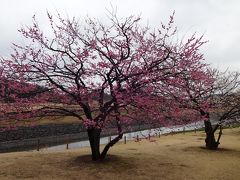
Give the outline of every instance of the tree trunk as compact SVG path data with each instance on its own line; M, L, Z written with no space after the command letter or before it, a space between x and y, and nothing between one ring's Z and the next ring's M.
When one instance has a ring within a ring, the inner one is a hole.
M100 151L100 137L101 129L93 128L91 128L87 130L90 144L92 155L92 160L95 161L99 161L104 160L109 149L121 139L123 135L122 133L120 134L106 145L101 154Z
M90 144L92 155L92 159L93 161L97 161L100 160L100 137L101 129L95 128L90 128L86 131L88 132L88 136Z
M115 144L121 139L122 139L123 134L121 132L120 134L107 144L103 150L101 154L101 158L100 156L101 160L105 159L107 153L110 148L111 147Z
M206 137L205 141L207 150L208 149L215 150L218 148L219 142L217 142L214 135L215 131L213 128L211 123L210 120L206 120L205 122L204 120L205 127Z

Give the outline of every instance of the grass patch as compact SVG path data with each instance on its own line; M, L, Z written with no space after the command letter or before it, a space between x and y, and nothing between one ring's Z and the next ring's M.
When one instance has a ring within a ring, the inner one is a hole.
M179 179L177 180L186 179L225 179L238 180L240 176L240 144L239 138L240 128L235 128L231 129L224 129L219 150L215 151L204 149L204 132L199 131L172 135L157 137L153 143L147 140L143 140L139 142L127 141L127 144L119 143L111 149L105 161L101 162L92 162L89 148L51 152L42 151L38 152L31 152L9 153L0 154L0 179L61 179L85 179L89 180L102 179L122 179L126 180L131 179Z

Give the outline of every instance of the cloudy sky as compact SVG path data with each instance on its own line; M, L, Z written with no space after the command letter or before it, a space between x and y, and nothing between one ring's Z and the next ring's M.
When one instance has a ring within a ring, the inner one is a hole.
M58 12L69 17L75 16L80 17L84 17L88 16L103 19L105 18L107 11L106 9L111 9L111 6L117 7L118 16L123 17L131 15L137 15L141 14L142 22L148 24L155 29L159 25L161 21L166 22L170 14L175 10L175 23L178 28L178 36L180 39L191 34L192 33L197 32L199 35L204 34L205 39L210 41L203 47L202 51L204 52L206 61L216 68L223 70L227 68L240 71L240 47L239 43L240 39L240 1L238 0L7 0L1 1L0 12L0 56L9 56L11 43L16 42L20 45L23 41L17 30L23 25L30 25L31 21L31 17L35 14L41 26L48 25L46 15L46 10L55 15Z

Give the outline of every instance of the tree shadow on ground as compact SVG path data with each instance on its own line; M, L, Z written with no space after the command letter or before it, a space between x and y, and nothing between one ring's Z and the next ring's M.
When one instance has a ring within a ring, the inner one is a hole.
M120 171L124 172L132 170L136 167L135 160L136 162L136 159L132 157L124 157L116 155L114 155L108 154L105 159L101 161L93 161L91 155L85 155L79 156L75 158L71 159L72 160L68 163L68 167L70 168L74 168L74 169L78 168L83 170L84 169L91 169L91 171L102 171L113 172Z

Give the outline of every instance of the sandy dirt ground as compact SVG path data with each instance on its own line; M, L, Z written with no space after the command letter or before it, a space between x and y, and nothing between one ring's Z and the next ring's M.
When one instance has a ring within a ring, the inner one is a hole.
M194 132L182 134L171 135L152 138L151 142L147 140L141 140L140 142L128 141L127 144L119 143L110 150L109 154L104 162L92 162L89 155L90 149L86 148L53 152L39 151L41 152L30 152L8 153L0 154L0 180L11 179L40 179L44 180L53 179L59 180L64 179L88 180L101 179L107 179L111 180L120 179L126 180L131 179L168 180L172 179L177 180L212 180L216 179L221 180L240 180L240 128L234 128L232 129L224 129L219 150L215 151L206 150L204 147L204 132Z

